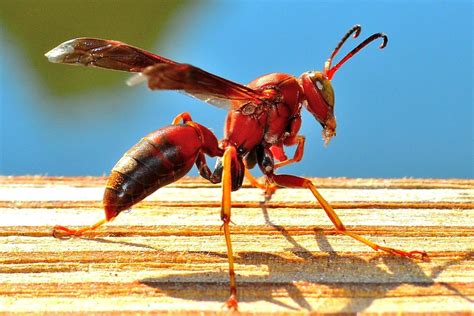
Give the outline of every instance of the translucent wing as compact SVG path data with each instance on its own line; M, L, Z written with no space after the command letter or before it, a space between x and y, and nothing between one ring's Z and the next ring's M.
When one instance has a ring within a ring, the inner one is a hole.
M133 77L127 82L130 84L135 84L147 79L149 88L153 90L179 90L215 106L231 109L236 109L245 104L253 104L258 105L262 103L261 94L254 90L246 86L238 84L223 78L219 77L194 66L186 64L166 64L163 63L150 66L143 70L140 74Z
M76 64L80 65L104 68L130 72L140 72L147 67L159 63L175 64L175 62L165 58L126 44L121 42L91 38L77 38L63 43L45 54L49 61L55 63Z
M127 82L132 85L144 81L148 81L148 86L153 90L174 90L181 91L215 106L228 109L237 109L246 104L253 104L257 106L262 103L262 94L248 87L217 76L191 65L179 63L118 41L89 38L78 38L63 43L45 54L49 61L56 63L74 64L140 73Z

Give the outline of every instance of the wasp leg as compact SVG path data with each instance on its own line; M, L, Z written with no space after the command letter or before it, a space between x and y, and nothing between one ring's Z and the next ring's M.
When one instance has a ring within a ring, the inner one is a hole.
M208 129L201 125L196 123L192 120L191 115L187 112L183 112L176 116L172 121L172 125L185 124L192 126L201 133L201 139L203 139L204 145L203 147L206 153L212 157L215 156L222 156L222 150L218 146L217 140ZM201 151L197 156L195 164L198 169L200 175L212 183L219 183L221 180L220 175L217 169L213 174L207 164L205 156Z
M285 146L288 146L297 145L293 158L287 159L284 160L274 164L274 169L277 169L284 166L301 161L304 151L305 137L301 135L298 135L285 141Z
M245 168L245 176L252 186L253 186L260 189L265 190L266 190L266 185L258 181L251 173L249 169Z
M405 257L424 260L428 260L428 256L426 252L422 251L405 251L379 245L357 234L348 231L334 210L326 200L322 196L311 181L304 178L291 175L271 175L272 179L278 184L285 187L306 188L311 191L336 228L337 232L351 237L367 245L376 251L380 250L388 253Z
M301 116L296 116L291 120L289 128L288 135L283 141L284 142L271 146L270 150L275 158L280 162L273 165L275 170L279 168L293 163L298 162L302 159L304 151L305 137L297 134L301 126ZM288 159L285 153L283 146L292 146L297 145L293 158Z
M273 168L274 170L281 167L294 163L301 161L304 151L305 137L301 135L297 135L286 140L284 145L287 146L298 145L292 158L287 158L284 151L283 145L275 145L270 148L273 154L277 156L284 160L274 164ZM269 180L264 183L259 182L250 172L250 170L246 169L245 174L246 177L253 186L261 189L265 191L265 197L267 201L270 200L272 195L274 194L278 187L275 183L271 183Z
M234 147L230 147L222 154L216 143L208 141L204 142L209 143L207 147L215 148L216 154L218 156L223 156L222 161L222 176L219 169L212 174L206 162L204 154L199 153L195 162L201 176L214 183L222 182L222 195L221 218L223 222L222 229L223 227L226 243L229 267L230 289L230 296L225 305L230 309L237 310L238 306L233 253L231 240L229 223L231 222L231 202L232 180L231 169L232 161L235 160L237 155ZM199 125L193 122L189 112L183 112L174 118L172 124L174 125L182 123L197 127L202 132L205 139L205 135Z
M107 183L103 199L103 204L105 212L105 219L99 221L94 225L75 230L60 226L53 227L53 236L61 238L68 236L80 236L84 233L93 230L116 217L121 212L131 207L159 188L176 181L187 173L192 166L193 162L198 166L200 173L203 177L214 183L218 183L220 179L219 172L211 173L206 163L205 154L213 157L217 156L221 157L223 153L222 149L218 147L218 141L214 134L207 128L197 123L193 122L189 113L185 112L174 118L173 124L179 126L165 127L148 135L125 154L112 170ZM177 151L179 159L187 163L177 164L173 162L177 156ZM144 186L141 182L144 178L150 185ZM155 151L160 152L160 160L155 157ZM184 125L178 123L181 119ZM190 132L190 127L195 130Z
M58 225L53 228L53 236L56 238L60 238L60 239L68 237L78 237L82 235L86 232L94 230L99 227L108 222L110 220L106 219L103 219L92 225L79 229L76 230L70 229L66 227Z
M225 305L230 309L234 309L237 310L238 305L237 300L237 291L235 277L234 263L229 224L231 220L231 199L232 183L231 164L236 156L236 151L234 147L228 147L225 151L223 156L222 191L222 195L221 218L223 222L222 229L223 227L226 243L229 267L230 287L230 296Z
M193 122L192 121L192 119L189 113L188 112L184 112L179 114L173 119L172 124L172 125L176 125L180 124L180 120L184 124L189 121Z
M388 247L378 245L357 234L348 231L334 210L326 200L322 196L311 181L305 178L291 175L274 175L273 160L272 152L268 149L261 149L258 153L258 159L259 167L270 180L283 187L302 188L306 188L310 190L336 228L337 232L351 237L367 245L376 251L381 250L388 253L405 257L424 260L428 259L427 253L423 251L405 251Z
M245 176L252 186L263 190L265 195L265 200L268 201L270 200L272 196L275 192L277 190L278 186L273 183L266 181L263 183L259 182L251 173L249 169L245 168Z
M269 182L266 178L264 182L258 181L251 173L250 169L253 169L257 163L257 153L260 149L258 146L253 149L245 156L243 160L245 168L244 176L245 176L252 186L263 190L265 194L265 201L271 200L271 197L276 190L277 186Z

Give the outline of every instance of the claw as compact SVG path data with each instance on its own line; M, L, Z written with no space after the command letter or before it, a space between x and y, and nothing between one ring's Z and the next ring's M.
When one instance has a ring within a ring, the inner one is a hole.
M236 223L231 220L229 220L228 223L235 225L238 225ZM224 223L221 225L219 230L222 231L223 227L224 227L225 223Z
M428 254L424 251L409 251L409 252L397 249L379 246L379 249L388 252L388 253L400 256L423 261L428 261L430 260Z
M238 311L238 302L235 294L232 294L229 298L224 304L228 309L234 311Z
M94 230L105 223L113 219L116 215L108 219L104 219L99 221L93 225L76 230L70 229L66 227L62 226L55 226L52 233L55 238L63 239L67 239L73 237L77 237L82 236L84 232L86 232Z
M270 201L272 197L276 190L277 190L278 186L272 183L269 183L267 180L266 184L265 193L264 192L265 197L265 201Z
M59 225L53 228L52 234L54 238L61 239L68 239L72 237L76 237L82 235L76 230L72 230L67 228L63 226L59 226Z
M428 255L425 251L412 251L408 252L408 257L414 259L416 259L427 262L431 260L430 259Z

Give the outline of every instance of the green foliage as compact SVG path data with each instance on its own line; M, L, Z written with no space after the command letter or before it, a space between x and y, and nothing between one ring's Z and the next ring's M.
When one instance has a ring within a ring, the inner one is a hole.
M119 40L146 49L150 49L166 31L166 25L181 8L193 4L189 1L124 0L0 0L0 24L6 34L7 43L14 45L23 52L26 64L38 73L45 86L57 95L67 95L80 93L93 88L102 89L106 86L116 85L124 77L112 72L83 69L79 71L73 67L64 67L50 64L43 54L66 40L78 37L94 37Z

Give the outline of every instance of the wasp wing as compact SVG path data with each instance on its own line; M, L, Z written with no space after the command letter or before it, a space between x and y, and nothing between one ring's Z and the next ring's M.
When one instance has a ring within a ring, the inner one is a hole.
M228 109L237 109L246 104L255 104L256 106L262 103L262 95L258 92L248 87L217 76L198 68L188 64L166 64L162 63L150 66L145 69L139 74L131 78L127 83L132 85L140 82L146 80L148 81L148 87L153 90L176 90L181 91L215 106Z
M147 67L158 63L176 64L173 61L118 41L107 40L92 38L77 38L65 42L54 48L45 54L49 61L55 63L75 64L131 72L140 72Z
M132 77L127 83L131 85L147 80L151 90L179 90L210 104L227 109L237 109L246 104L262 104L261 95L256 91L250 88L217 76L191 65L179 63L118 41L107 40L92 38L77 38L63 43L45 54L49 61L56 63L62 63L88 66L139 73L136 77Z

